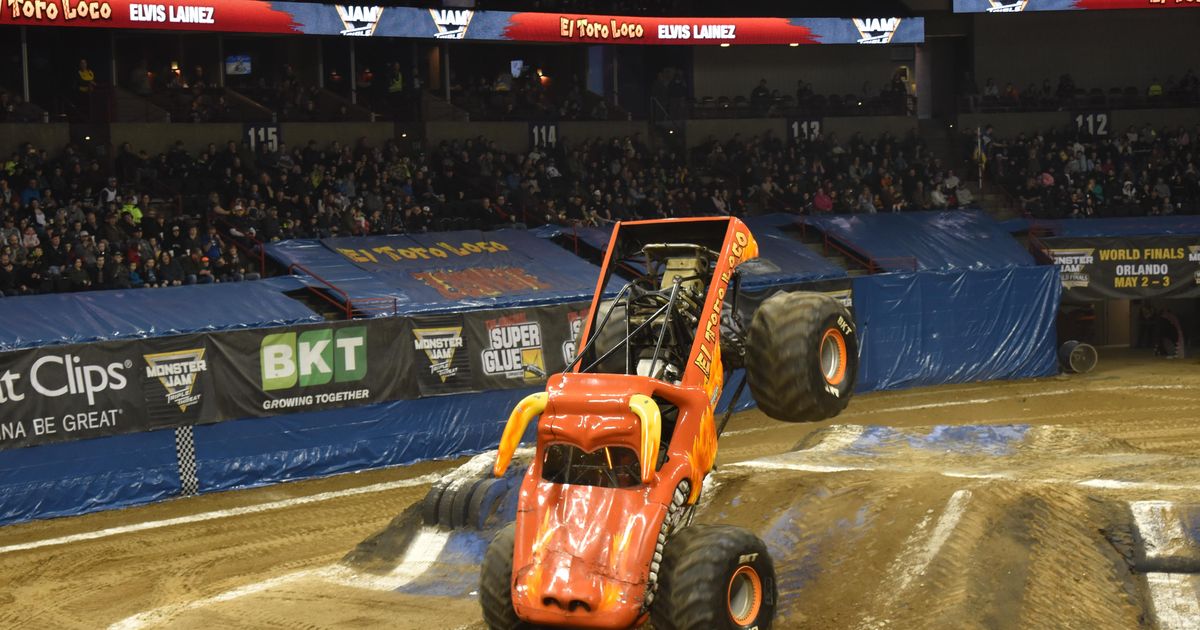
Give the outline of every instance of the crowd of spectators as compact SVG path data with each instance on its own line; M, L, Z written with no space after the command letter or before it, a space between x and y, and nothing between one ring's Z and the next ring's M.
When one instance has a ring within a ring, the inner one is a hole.
M505 67L493 76L477 75L453 80L451 84L451 102L468 112L473 120L610 120L624 115L600 96L583 89L577 76L550 77L537 68L526 66L514 77L511 67Z
M6 90L0 86L0 123L27 123L42 122L43 114L41 109L27 102L18 94Z
M818 94L812 84L799 78L792 93L770 85L766 78L761 79L748 95L722 96L705 95L694 98L691 104L692 116L698 118L723 117L844 116L867 115L907 115L913 113L915 105L904 70L897 70L886 83L878 87L867 81L856 94ZM665 94L672 109L686 96L686 87L680 74L672 74L669 69L656 82L656 95Z
M108 174L98 161L86 158L70 146L55 158L29 145L0 162L0 292L3 296L113 288L136 289L256 279L259 270L212 227L206 227L169 209L170 203L158 201L136 187Z
M965 104L970 111L1044 111L1067 110L1086 107L1102 107L1116 109L1143 107L1175 107L1200 105L1200 78L1190 68L1182 77L1168 76L1165 82L1154 76L1146 85L1085 89L1079 86L1070 74L1062 74L1056 83L1047 78L1040 85L1032 83L1022 87L1010 81L1001 86L994 77L987 78L981 90L969 73L964 76L960 89Z
M1097 216L1143 216L1200 213L1200 128L1159 129L1147 124L1139 129L1132 127L1103 138L1078 137L1077 133L1054 130L1031 136L1024 134L1004 140L997 139L992 128L988 127L983 136L985 155L989 156L988 167L1025 213L1038 218L1083 218Z
M127 145L118 148L109 168L69 147L55 158L31 146L0 162L0 238L0 293L11 294L234 281L257 276L256 246L275 240L547 224L598 225L623 219L726 214L897 212L910 209L954 207L971 204L970 190L913 136L840 139L835 135L795 145L769 135L703 143L690 153L649 144L639 136L588 140L524 153L506 153L482 138L405 152L397 143L288 147L251 149L233 142L190 154L180 143L156 157ZM156 202L153 191L180 192Z

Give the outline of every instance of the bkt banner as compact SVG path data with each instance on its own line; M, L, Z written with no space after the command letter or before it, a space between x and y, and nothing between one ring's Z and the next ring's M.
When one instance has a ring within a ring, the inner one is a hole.
M911 44L924 42L923 18L738 18L674 18L494 11L462 9L398 7L364 4L327 4L249 0L185 0L166 3L123 0L1 0L0 24L166 30L468 40L573 43L718 45L723 44Z

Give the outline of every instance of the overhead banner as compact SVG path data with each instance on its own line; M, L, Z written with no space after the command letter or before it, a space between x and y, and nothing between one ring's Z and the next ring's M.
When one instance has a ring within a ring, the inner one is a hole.
M1200 297L1200 236L1187 237L1173 237L1045 239L1047 251L1059 268L1065 298L1076 301L1086 301L1106 299L1181 298Z
M1107 10L1118 9L1157 9L1180 8L1198 8L1200 4L1192 0L954 0L954 13L1015 13L1037 11Z
M547 374L562 372L575 353L575 341L589 302L409 318L387 318L37 348L0 354L0 450L173 427L366 405L442 394L531 387L545 382ZM496 410L498 420L506 416L509 410Z
M444 8L431 9L369 5L345 5L249 0L186 0L164 3L121 0L3 0L0 24L241 33L288 34L491 41L632 44L648 45L793 44L912 44L924 42L924 18L680 18L494 11Z

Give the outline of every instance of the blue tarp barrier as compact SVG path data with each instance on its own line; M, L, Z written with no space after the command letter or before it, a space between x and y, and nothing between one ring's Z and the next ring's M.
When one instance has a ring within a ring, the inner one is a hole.
M246 487L465 454L496 447L511 408L534 389L519 389L426 398L350 408L226 422L195 427L196 454L201 491L210 491Z
M847 271L831 262L798 240L798 233L786 228L798 225L796 216L787 214L773 214L745 219L759 246L759 258L746 262L739 267L742 273L742 289L749 291L756 291L771 287L847 277Z
M806 216L803 220L846 246L871 259L887 271L913 271L965 269L992 269L1034 265L1033 257L1008 232L982 211L951 211L819 216Z
M1200 216L1157 216L1151 217L1073 219L1039 222L1037 226L1048 228L1055 237L1087 238L1092 237L1115 237L1173 235L1187 236L1200 234Z
M0 525L40 518L50 518L143 504L179 495L180 485L173 429L26 448L0 451Z
M150 289L120 290L28 296L0 299L0 352L40 346L132 338L141 338L241 328L253 328L323 321L322 317L303 304L284 295L280 290L281 283L267 281L246 282Z
M847 272L807 246L798 239L798 233L787 228L799 226L798 216L784 213L743 218L759 244L759 258L745 263L739 267L743 273L742 286L745 290L754 291L772 287L847 277ZM540 238L552 239L558 237L577 238L584 244L601 251L607 251L612 227L596 227L574 228L558 226L544 226L532 232Z
M857 392L966 382L1046 376L1057 373L1055 320L1062 290L1056 266L1041 266L994 270L968 270L952 272L871 275L852 280L860 349Z
M560 247L551 244L524 230L502 230L491 232L467 231L406 235L334 238L317 241L295 241L267 246L267 254L284 265L298 264L347 293L351 300L385 297L397 299L399 313L443 312L551 304L591 299L599 269Z
M545 225L529 231L539 238L550 239L562 237L568 239L577 239L580 243L602 252L606 252L611 236L612 230L611 226L599 227L573 227L553 225Z

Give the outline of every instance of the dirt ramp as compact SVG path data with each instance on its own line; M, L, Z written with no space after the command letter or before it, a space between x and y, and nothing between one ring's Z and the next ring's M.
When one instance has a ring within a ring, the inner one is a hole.
M697 520L738 524L759 532L776 558L781 597L780 628L890 628L1200 628L1200 606L1195 588L1200 567L1200 511L1193 506L1200 490L1196 459L1141 451L1120 440L1057 426L999 425L895 428L839 425L812 434L789 453L730 465L718 475Z

